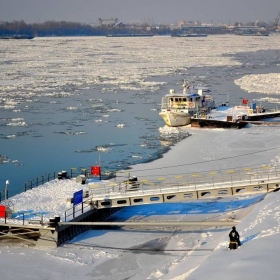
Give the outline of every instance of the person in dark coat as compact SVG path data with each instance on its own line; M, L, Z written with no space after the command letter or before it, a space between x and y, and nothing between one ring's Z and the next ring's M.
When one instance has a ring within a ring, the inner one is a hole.
M235 242L239 245L237 246L241 246L240 237L239 238L239 233L237 232L235 227L232 227L232 229L230 233L229 234L230 242L235 243Z

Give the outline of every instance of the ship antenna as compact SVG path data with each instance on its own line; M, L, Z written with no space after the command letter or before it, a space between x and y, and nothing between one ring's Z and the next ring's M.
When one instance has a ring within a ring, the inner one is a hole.
M183 81L183 93L186 93L187 87L187 83L185 79Z

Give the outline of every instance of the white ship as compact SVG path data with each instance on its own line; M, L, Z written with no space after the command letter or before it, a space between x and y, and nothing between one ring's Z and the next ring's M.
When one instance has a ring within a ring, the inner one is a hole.
M183 86L183 93L175 93L175 90L171 89L169 94L166 94L162 99L161 107L161 111L159 114L163 119L166 124L171 127L183 126L187 125L191 123L191 118L196 117L201 114L206 114L210 112L215 107L215 103L212 97L208 93L211 91L206 87L190 87L184 79Z

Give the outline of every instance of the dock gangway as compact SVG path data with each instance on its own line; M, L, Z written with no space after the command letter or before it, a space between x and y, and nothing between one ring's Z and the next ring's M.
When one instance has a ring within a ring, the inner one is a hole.
M90 203L97 209L120 207L170 202L188 201L211 198L224 197L238 195L261 194L279 190L280 182L280 171L277 167L264 166L259 169L247 168L240 170L236 170L216 171L198 174L179 175L171 177L165 177L150 179L144 179L140 180L133 178L118 182L116 179L108 182L88 182L88 194Z

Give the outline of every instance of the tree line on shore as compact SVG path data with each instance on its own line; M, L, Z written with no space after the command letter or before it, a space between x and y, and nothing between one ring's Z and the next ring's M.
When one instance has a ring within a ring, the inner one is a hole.
M0 37L9 36L22 35L38 37L51 36L103 36L114 33L121 33L125 34L130 33L147 33L147 28L149 29L149 33L154 34L161 35L170 34L170 30L169 27L165 27L157 28L149 27L145 24L138 26L122 26L120 31L120 28L115 28L112 26L93 26L89 24L85 24L73 22L59 21L61 22L49 21L42 23L38 23L28 24L21 20L22 21L4 22L0 22Z

